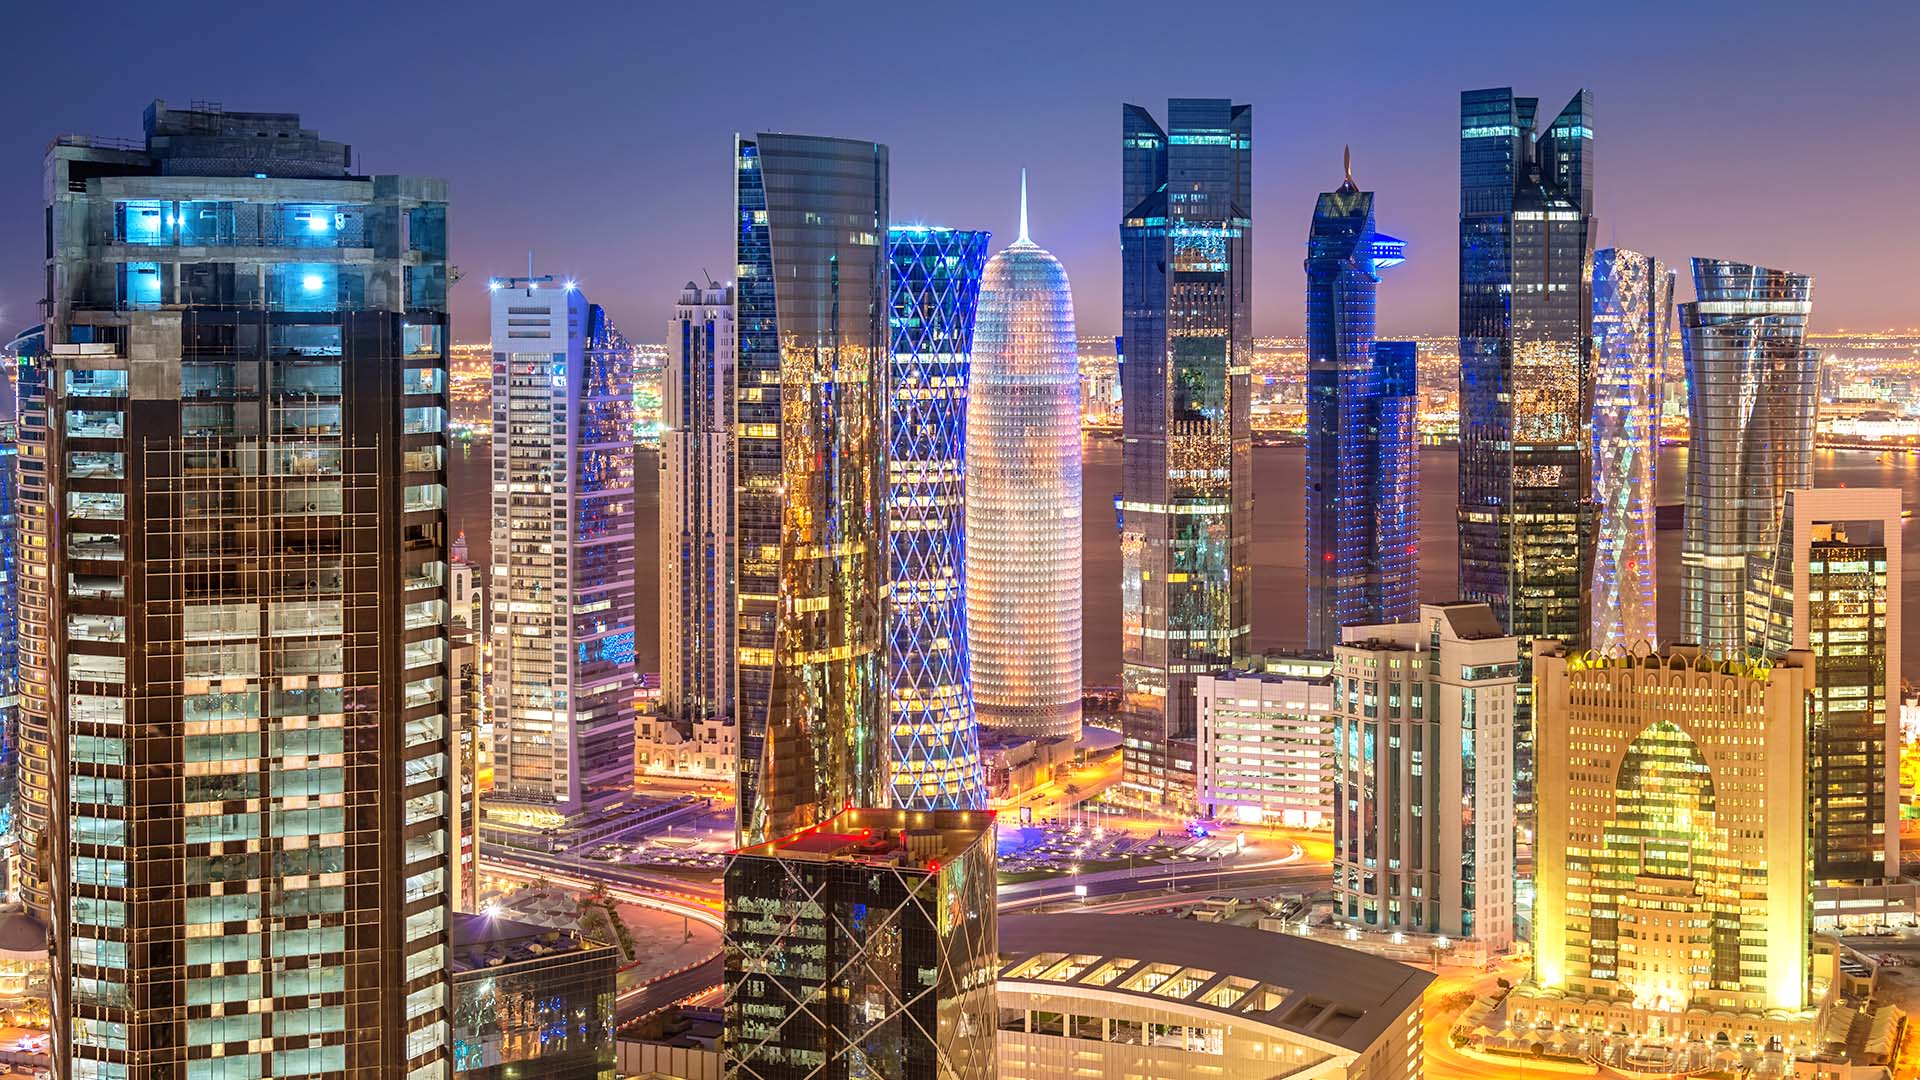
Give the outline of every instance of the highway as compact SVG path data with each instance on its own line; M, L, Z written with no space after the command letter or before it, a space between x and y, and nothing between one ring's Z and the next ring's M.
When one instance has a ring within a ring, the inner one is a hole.
M633 869L517 850L509 853L492 845L483 845L482 874L532 882L541 878L564 888L590 890L597 882L606 884L609 896L619 902L675 913L718 930L723 928L719 904L719 886L711 885L702 893L697 885ZM718 952L692 965L621 992L616 999L616 1024L622 1024L719 985L722 977L722 958Z
M1310 888L1328 880L1328 866L1318 861L1304 861L1304 853L1297 843L1286 856L1243 865L1220 861L1154 865L1002 885L999 906L1002 912L1079 900L1087 910L1135 913L1186 905L1205 895L1259 896L1294 888ZM626 866L594 862L566 856L523 851L484 844L482 874L531 882L542 879L564 888L586 890L601 882L616 901L679 914L717 929L722 928L720 883L696 882ZM717 953L693 965L620 992L616 1002L616 1022L621 1025L659 1010L712 992L723 979L722 957Z

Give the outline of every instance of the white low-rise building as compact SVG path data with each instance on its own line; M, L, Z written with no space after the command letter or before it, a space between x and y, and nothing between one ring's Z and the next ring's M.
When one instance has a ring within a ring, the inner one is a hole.
M1333 810L1334 728L1331 716L1334 706L1331 659L1271 659L1262 671L1230 671L1198 678L1199 804L1204 814L1222 821L1316 829L1331 826Z
M1138 1077L1206 1077L1210 1080L1263 1080L1284 1076L1344 1080L1417 1078L1423 1074L1422 997L1432 973L1313 939L1165 916L1075 914L1003 916L999 921L998 1031L996 1054L1000 1080L1127 1080Z

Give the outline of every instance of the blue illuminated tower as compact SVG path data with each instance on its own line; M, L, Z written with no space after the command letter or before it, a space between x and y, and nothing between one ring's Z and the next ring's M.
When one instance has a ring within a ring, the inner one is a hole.
M1593 96L1582 89L1541 129L1538 97L1518 97L1507 87L1466 91L1460 97L1458 565L1460 596L1490 604L1503 629L1521 639L1523 665L1535 637L1580 643L1586 636L1592 520L1588 432L1592 395L1591 290L1595 168ZM1516 696L1514 763L1520 845L1529 848L1532 828L1531 680L1523 673Z
M911 809L982 809L985 799L968 654L964 512L965 441L968 377L976 311L989 237L986 231L915 227L890 229L891 403L889 413L889 769L893 806Z
M1307 648L1326 653L1339 643L1340 626L1403 622L1417 615L1417 468L1412 427L1414 347L1411 342L1375 343L1375 297L1379 271L1403 261L1404 243L1374 230L1373 193L1360 191L1352 181L1349 158L1346 180L1337 190L1319 195L1310 231L1306 261L1308 374L1306 492Z

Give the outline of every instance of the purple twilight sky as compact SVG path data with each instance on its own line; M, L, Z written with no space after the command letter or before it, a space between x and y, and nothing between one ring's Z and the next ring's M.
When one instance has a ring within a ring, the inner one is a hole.
M1376 192L1379 227L1409 241L1410 262L1389 272L1380 297L1383 335L1455 330L1458 91L1511 84L1550 116L1582 85L1595 92L1599 243L1642 248L1681 268L1690 254L1732 257L1814 274L1818 329L1920 325L1920 304L1905 254L1920 247L1920 5L1799 2L1534 4L1012 3L566 3L94 4L18 0L10 6L8 103L0 118L0 324L7 334L37 317L42 275L40 164L48 138L63 131L134 137L148 100L219 99L229 110L298 111L308 126L354 145L365 172L441 175L451 182L456 339L485 339L484 277L523 270L531 246L542 270L571 275L638 340L658 340L679 285L705 270L730 279L732 133L777 130L877 139L892 147L894 220L992 228L997 248L1014 236L1019 167L1031 171L1033 235L1069 268L1083 335L1110 335L1118 325L1119 105L1134 100L1163 115L1167 96L1224 96L1254 104L1255 331L1263 335L1301 332L1301 249L1316 193L1339 184L1342 145L1352 144L1356 182Z

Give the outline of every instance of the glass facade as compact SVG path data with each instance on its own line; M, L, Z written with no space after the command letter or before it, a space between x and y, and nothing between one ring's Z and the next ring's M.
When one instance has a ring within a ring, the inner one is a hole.
M1609 248L1595 253L1593 275L1594 402L1591 429L1591 489L1595 512L1589 643L1594 649L1631 648L1641 642L1657 645L1655 482L1668 343L1672 328L1674 276L1659 260L1634 251Z
M966 428L969 367L980 284L990 235L986 232L915 227L890 230L892 359L888 457L889 641L889 779L893 806L915 809L984 809L986 800L969 663L966 587Z
M691 733L695 724L735 716L733 639L738 605L735 583L733 476L735 341L732 287L688 284L667 327L668 362L663 375L663 429L661 437L659 551L661 673L660 716Z
M995 1071L996 869L993 814L974 811L917 812L851 809L799 834L733 852L725 866L724 977L725 1075L750 1080L798 1080L825 1075L903 1080L992 1080Z
M35 538L47 554L23 636L24 707L46 720L48 818L40 851L53 931L53 1071L77 1077L446 1077L450 741L444 572L446 525L443 432L404 430L407 410L445 410L445 309L438 299L415 307L404 282L445 260L403 224L418 210L445 214L445 184L416 178L350 176L345 145L321 140L291 115L172 111L149 109L145 153L58 139L49 152L49 344L29 396L35 455L46 467L31 496ZM112 222L147 219L157 207L159 237L147 250L157 290L137 303L113 292L122 242ZM222 205L261 230L235 246L173 247L178 230L222 221ZM182 199L202 176L219 207ZM314 247L334 247L326 273L311 271ZM264 280L310 295L254 290Z
M482 915L455 914L453 936L452 1050L454 1075L465 1080L515 1080L526 1076L549 1080L613 1080L617 1076L614 1025L618 948L586 941L573 934Z
M1807 785L1814 879L1823 883L1870 881L1898 876L1899 852L1896 715L1901 657L1901 491L1887 488L1836 488L1787 491L1776 554L1756 577L1749 601L1749 624L1765 655L1777 659L1793 649L1809 649L1818 660L1811 704Z
M884 597L888 580L885 542L888 327L888 151L880 143L764 133L737 141L737 391L738 697L742 707L737 790L739 831L744 843L781 835L823 819L846 806L886 801Z
M1082 661L1081 459L1078 362L1071 289L1063 265L1027 237L1024 186L1021 236L987 262L983 273L966 417L966 566L970 667L979 725L1037 736L1078 736L1081 721Z
M1696 258L1691 262L1697 300L1679 305L1689 398L1689 433L1681 578L1683 637L1715 652L1744 655L1750 646L1745 610L1751 560L1772 557L1787 490L1812 487L1812 457L1821 360L1804 340L1811 309L1811 277L1736 262Z
M1587 630L1585 579L1590 531L1588 440L1594 154L1593 99L1584 89L1536 136L1538 101L1502 88L1462 92L1459 311L1459 572L1461 597L1488 603L1507 630L1526 642L1537 636L1579 642ZM1523 678L1516 717L1515 776L1522 833L1530 831L1532 794L1530 682Z
M632 438L634 351L597 305L589 304L573 284L545 278L497 278L491 282L493 355L492 674L494 790L502 794L575 812L593 790L628 789L632 783L635 589L634 446Z
M1196 677L1243 662L1250 632L1251 446L1249 380L1251 361L1251 107L1220 99L1171 99L1164 130L1143 106L1123 105L1122 321L1127 358L1123 371L1123 474L1121 499L1123 776L1115 797L1144 806L1191 807L1195 799Z
M1340 627L1411 620L1418 609L1417 455L1415 346L1411 342L1375 342L1375 294L1380 270L1404 260L1404 244L1374 230L1373 193L1359 191L1349 176L1339 189L1319 196L1309 234L1306 259L1308 380L1305 478L1307 637L1309 651L1330 652L1339 641Z
M22 551L19 513L20 443L16 419L0 419L0 858L9 866L16 865L19 837L16 827L16 802L20 761L19 701L20 647L19 596ZM34 327L0 349L0 363L6 363L5 378L17 411L18 395L16 376L20 364L37 355L44 337L41 327Z

